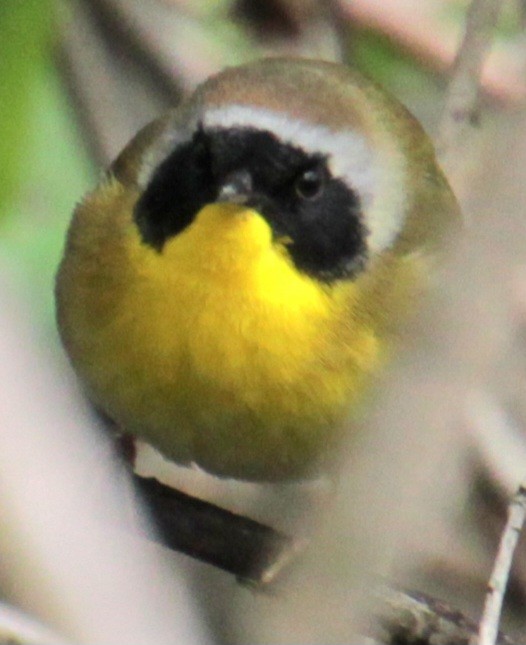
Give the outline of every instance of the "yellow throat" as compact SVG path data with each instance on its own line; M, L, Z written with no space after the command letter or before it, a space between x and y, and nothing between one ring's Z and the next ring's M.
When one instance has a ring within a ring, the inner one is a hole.
M106 276L104 261L87 271L78 264L62 266L61 293L70 300L80 293L75 306L62 313L61 328L75 366L87 382L94 399L125 427L155 444L168 456L182 463L195 462L212 472L248 479L269 480L305 476L314 473L328 457L340 434L339 426L363 388L365 375L377 368L378 340L370 325L353 313L360 298L358 283L347 280L328 285L297 271L286 251L287 240L274 240L269 225L257 212L235 204L218 203L205 206L186 229L169 240L160 253L142 243L131 219L121 244L113 244L111 266ZM107 198L121 200L117 182L107 186ZM103 210L88 200L79 208L91 211L94 217ZM93 236L102 223L94 221ZM75 244L75 223L71 235Z

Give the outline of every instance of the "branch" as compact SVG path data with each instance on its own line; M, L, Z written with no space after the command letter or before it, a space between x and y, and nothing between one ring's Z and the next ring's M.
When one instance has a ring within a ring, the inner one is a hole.
M454 609L443 602L424 594L404 591L384 586L374 590L375 609L372 614L376 621L370 633L379 642L387 645L417 643L421 645L433 644L448 645L469 645L475 641L477 634L477 625L460 611ZM498 645L512 645L512 641L503 634L499 634Z
M496 641L504 596L506 589L514 553L525 520L526 510L526 488L521 486L509 505L507 521L501 539L489 583L483 612L480 624L478 645L494 645Z
M259 586L268 582L270 575L273 579L289 559L288 555L294 552L294 543L291 538L271 528L164 485L152 478L144 478L134 474L135 485L146 500L161 542L165 546L220 568L244 580Z
M502 0L472 0L467 13L464 36L453 65L453 72L449 84L441 121L438 128L437 147L442 163L446 169L452 166L459 167L463 156L460 152L464 149L467 133L479 122L479 95L482 66L491 46L493 33L499 16Z
M218 567L265 591L295 555L295 542L289 537L269 527L166 486L153 479L134 475L135 484L148 506L161 543L167 547ZM403 645L411 643L450 645L467 645L476 639L477 625L462 613L431 597L420 593L410 593L384 586L373 590L374 610L372 614L374 621L369 630L379 643ZM506 636L499 634L498 645L514 645Z

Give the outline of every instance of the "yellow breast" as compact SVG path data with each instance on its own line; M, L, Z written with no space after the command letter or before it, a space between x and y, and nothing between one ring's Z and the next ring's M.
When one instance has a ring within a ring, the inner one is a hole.
M94 401L125 428L144 437L171 458L183 463L195 461L210 472L247 479L269 480L304 476L317 469L337 442L341 420L363 392L367 374L377 368L379 343L369 315L360 310L360 284L347 280L328 286L297 271L289 260L283 243L272 239L270 227L258 213L236 205L214 204L205 207L188 228L168 242L160 253L141 242L131 216L135 196L114 181L89 198L77 210L57 284L60 326L65 344Z

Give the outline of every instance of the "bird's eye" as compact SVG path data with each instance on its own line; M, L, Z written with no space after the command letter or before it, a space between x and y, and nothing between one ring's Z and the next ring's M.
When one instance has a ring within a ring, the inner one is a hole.
M295 181L295 191L298 197L305 200L312 200L318 197L323 191L325 183L325 176L321 168L312 168L303 172Z

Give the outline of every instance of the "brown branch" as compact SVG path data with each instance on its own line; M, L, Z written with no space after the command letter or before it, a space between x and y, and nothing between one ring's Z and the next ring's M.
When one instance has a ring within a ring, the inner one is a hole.
M293 551L293 539L271 528L164 485L152 478L145 478L135 475L134 482L147 503L152 515L153 522L163 545L222 569L246 581L259 585L264 584L267 580L269 571L275 572L276 562L283 562L283 554Z

